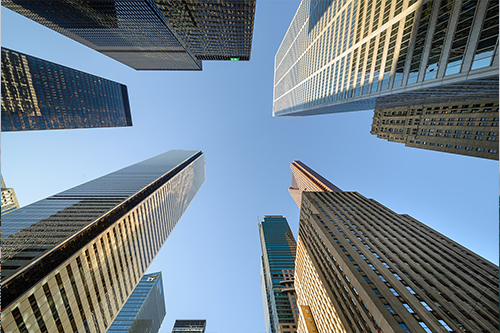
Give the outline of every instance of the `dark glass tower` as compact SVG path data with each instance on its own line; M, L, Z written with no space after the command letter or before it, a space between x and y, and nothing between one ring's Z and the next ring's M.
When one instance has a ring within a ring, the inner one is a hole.
M93 180L14 211L2 217L2 326L5 332L25 332L26 327L31 327L38 331L93 332L105 332L128 298L205 180L204 154L200 151L186 150L167 152Z
M107 333L157 333L166 314L165 302L162 283L162 277L161 272L157 272L144 275L139 282L120 312L117 316L112 324L107 331Z
M255 9L255 0L140 0L80 1L64 0L60 1L4 0L2 5L20 14L131 67L138 70L202 70L202 60L249 60L250 56Z
M317 192L303 192L301 208L295 272L295 284L301 315L298 327L300 332L355 332L391 332L398 333L421 332L496 332L499 328L498 296L498 266L406 214L398 214L372 199L366 198L357 192L331 191Z
M204 333L205 331L206 324L206 320L176 320L173 328L172 333Z
M4 48L2 48L1 81L1 108L2 132L9 131L106 127L132 126L127 87L121 84L41 59Z
M266 328L266 333L296 332L296 324L299 312L296 305L296 298L293 286L294 264L296 248L296 243L287 221L283 216L265 216L263 221L259 225L259 230L262 250L261 265L261 285L264 308L264 313Z

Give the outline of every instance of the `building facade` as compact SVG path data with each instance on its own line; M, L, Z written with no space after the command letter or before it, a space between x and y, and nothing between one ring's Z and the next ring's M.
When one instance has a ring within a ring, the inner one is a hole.
M341 191L339 188L324 178L316 172L300 161L296 160L291 163L290 167L292 171L292 183L288 190L290 194L299 208L302 200L302 192L307 191Z
M173 328L172 333L204 333L205 331L206 324L206 320L176 320Z
M1 98L1 108L2 132L13 131L83 128L132 126L132 122L127 87L121 84L70 68L2 47L1 84L2 91Z
M417 332L496 332L499 328L498 296L498 266L485 259L422 223L409 216L396 213L372 199L368 199L356 192L305 192L301 208L295 280L300 308L310 310L300 317L312 316L318 332L396 332L400 333ZM313 332L303 323L299 323L300 332Z
M141 279L125 304L107 331L109 333L158 333L166 313L165 300L163 290L163 284L161 271L155 273L145 274Z
M118 314L202 184L205 179L204 153L200 151L184 150L167 152L96 179L19 209L3 217L2 260L2 327L5 332L54 332L58 331L75 332L105 332Z
M495 99L449 103L425 104L412 107L400 107L385 109L375 109L371 133L379 138L394 142L402 143L406 146L490 159L498 160L499 105L498 98Z
M303 0L275 56L275 66L273 116L300 116L416 105L423 103L451 102L461 97L468 100L492 98L498 98L498 20L499 0L478 1L470 0L427 0L367 1L363 0L329 1Z
M57 7L51 3L31 0L4 0L2 5L18 13L137 70L202 70L202 60L249 60L250 56L255 9L255 0L220 1L216 0L192 0L186 1L164 0L143 0L137 1L125 0L76 2L67 0L57 2Z
M296 333L299 313L293 284L295 252L296 252L296 243L287 221L283 216L273 216L265 216L263 221L259 225L259 230L262 250L261 265L261 287L263 300L266 329L266 333Z
M3 177L2 175L1 178L1 215L3 215L13 211L19 208L20 207L18 202L17 197L13 188L7 188L4 182Z

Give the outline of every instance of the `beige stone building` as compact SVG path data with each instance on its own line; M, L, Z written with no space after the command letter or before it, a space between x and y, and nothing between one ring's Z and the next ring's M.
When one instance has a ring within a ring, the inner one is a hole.
M379 138L394 142L403 143L407 146L476 157L499 160L499 143L498 139L499 129L499 99L492 99L446 103L425 104L408 107L399 107L384 109L375 109L374 114L371 133Z

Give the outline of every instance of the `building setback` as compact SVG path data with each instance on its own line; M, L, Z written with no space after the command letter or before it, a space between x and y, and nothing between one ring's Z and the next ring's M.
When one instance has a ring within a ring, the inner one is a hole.
M200 151L185 150L167 152L96 179L29 205L3 216L2 262L2 329L6 332L23 332L30 327L38 331L105 332L113 321L205 180L204 154Z
M176 320L173 328L172 333L180 333L178 332L187 333L204 333L205 331L206 324L206 320Z
M291 163L290 167L292 171L292 183L288 190L290 194L299 208L301 203L302 198L301 195L303 191L341 191L339 188L324 178L306 165L300 161L296 160Z
M128 95L126 86L109 80L2 47L1 72L2 81L1 108L2 132L13 131L83 128L132 126L132 122Z
M492 98L498 98L498 26L499 0L476 1L472 0L428 0L366 1L362 0L326 1L302 0L291 24L275 56L273 116L299 116L398 107L445 102L452 102L458 98L470 100Z
M298 301L302 312L301 318L311 317L318 332L429 332L496 332L499 328L498 296L498 266L485 259L408 215L397 214L374 200L368 199L356 192L305 192L302 197L295 277ZM299 322L299 332L312 332L304 322Z
M495 99L433 104L424 104L411 107L400 107L385 109L375 109L371 133L379 138L394 142L404 143L406 146L490 159L498 160L498 141L499 123L498 98Z
M17 198L17 197L13 188L7 188L4 182L3 177L2 175L1 178L1 215L3 215L13 211L19 208L19 204Z
M294 266L296 247L296 243L287 221L283 216L273 216L265 216L263 221L259 225L259 231L262 249L261 266L261 286L263 301L266 333L296 333L296 322L298 321L299 311L297 307L295 291L293 286Z
M155 273L145 274L141 279L125 304L107 331L107 333L158 333L166 313L165 301L162 284L163 284L161 271Z
M76 2L67 0L54 3L29 0L4 0L2 5L18 13L137 70L202 70L202 60L250 60L255 8L255 0L190 0L186 1L168 0L141 0L137 1L125 0Z

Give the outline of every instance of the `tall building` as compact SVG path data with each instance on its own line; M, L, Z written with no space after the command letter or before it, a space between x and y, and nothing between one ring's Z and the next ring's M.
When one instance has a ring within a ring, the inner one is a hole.
M292 183L288 190L290 194L299 208L302 200L301 192L308 191L341 191L339 188L324 178L306 165L300 161L296 160L291 163L290 167L292 171Z
M204 152L189 150L179 151L173 150L114 172L19 209L3 216L2 259L2 327L5 332L23 332L27 330L45 332L105 332L118 314L202 184L205 179Z
M287 220L282 216L273 216L265 216L263 221L259 225L259 230L262 250L261 265L261 287L263 300L266 329L266 333L296 333L296 322L298 321L299 311L296 304L296 297L293 285L294 265L296 246L295 239L289 227Z
M1 68L1 112L2 132L9 131L109 127L132 126L129 100L126 86L112 81L2 47Z
M498 140L499 124L498 97L497 99L448 103L424 104L411 107L400 107L375 110L371 132L379 138L394 142L403 143L407 146L489 159L498 160Z
M372 199L368 199L356 192L304 192L302 197L295 274L295 287L301 315L297 332L398 332L495 332L499 330L498 289L498 266L485 259L408 215L396 213Z
M499 0L428 0L366 1L362 0L330 1L302 0L291 24L275 56L275 67L273 116L299 116L386 108L446 102L452 102L458 98L470 100L492 98L498 98L498 71L499 67L498 40L498 20Z
M185 333L204 333L205 331L206 324L206 320L176 320L173 328L172 333L180 332Z
M202 70L202 60L250 60L255 8L255 0L190 0L186 1L168 0L142 0L136 1L124 0L75 2L70 0L58 1L57 4L32 0L4 0L2 5L18 13L137 70Z
M1 215L3 215L13 211L19 208L19 204L17 198L17 197L13 188L7 188L4 182L3 176L1 176Z
M115 319L107 331L107 333L158 333L166 313L165 301L162 284L163 284L161 271L144 275Z

